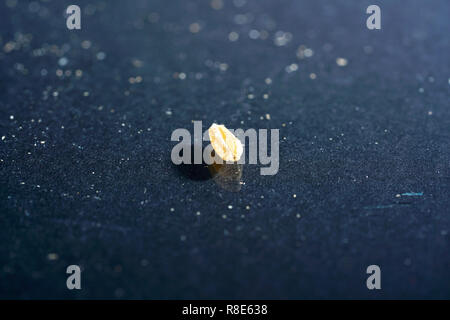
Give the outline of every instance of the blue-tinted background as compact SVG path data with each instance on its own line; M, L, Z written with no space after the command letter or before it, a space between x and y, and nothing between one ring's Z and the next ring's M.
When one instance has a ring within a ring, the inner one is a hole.
M373 1L191 1L48 1L0 0L0 298L450 298L450 130L449 1L376 1L381 8L382 30L367 30L365 10ZM177 128L193 129L192 120L203 120L204 130L215 121L231 128L280 129L280 170L275 176L260 176L258 165L244 165L241 192L227 192L214 181L171 164L171 132ZM373 263L382 267L382 291L369 291L366 287L366 268ZM82 291L66 289L66 266L73 264L82 266ZM65 10L72 3L82 8L82 31L66 29Z

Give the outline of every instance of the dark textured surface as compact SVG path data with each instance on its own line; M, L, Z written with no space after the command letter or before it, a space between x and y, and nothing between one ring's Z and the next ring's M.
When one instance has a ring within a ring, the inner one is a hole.
M219 11L212 8L209 1L25 1L0 1L0 137L0 228L0 298L450 298L450 214L449 1L377 1L382 10L382 31L369 31L365 26L367 1L246 1L227 1ZM204 128L217 121L231 128L280 128L280 171L274 176L259 176L259 165L244 165L241 192L227 192L211 179L196 179L170 162L171 132L178 127L193 130L191 120L203 120ZM68 31L63 13L74 2L83 9L82 31ZM67 291L65 269L70 263L82 266L82 291ZM382 291L372 292L365 287L367 265L379 264L382 271ZM274 42L274 35L281 30L292 34L291 41L279 47ZM313 50L314 56L299 60L295 53L301 44ZM267 39L250 39L250 29L267 30ZM188 27L197 21L201 31L192 34ZM335 64L338 57L348 59L345 68ZM299 70L288 73L285 67L296 62ZM233 30L241 36L234 42L227 37ZM130 83L129 77L143 77L139 83ZM247 23L241 23L239 14L247 14ZM57 76L58 69L72 74Z

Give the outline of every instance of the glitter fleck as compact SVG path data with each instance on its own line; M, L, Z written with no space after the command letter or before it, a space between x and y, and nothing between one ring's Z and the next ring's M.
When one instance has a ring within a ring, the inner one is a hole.
M307 58L312 57L314 53L312 49L308 48L304 50L304 56Z
M84 49L88 49L90 48L92 43L90 42L92 41L86 40L85 40L81 42L81 47Z
M400 194L403 196L423 196L423 192L406 192L404 193Z
M106 54L103 52L98 52L96 56L99 61L100 59L100 61L105 59L106 58Z
M59 59L58 62L59 66L63 67L67 65L68 63L68 59L65 57L63 57Z
M238 40L239 38L239 34L236 32L233 31L229 33L228 37L229 41L232 41L233 42Z
M220 10L222 9L224 5L223 0L212 0L211 3L211 7L215 10Z
M58 259L59 258L58 254L54 253L50 253L47 255L47 259L51 261L54 261Z
M277 46L284 46L288 44L292 39L292 34L288 32L281 31L277 31L275 34L274 39L274 44Z
M250 29L249 36L250 38L254 40L258 39L260 36L260 32L258 30L252 29L251 31Z
M336 60L336 64L341 67L343 67L347 65L348 64L348 60L346 58L338 57Z
M196 22L191 24L190 23L189 30L192 33L198 33L201 29L201 27L199 23Z
M298 70L298 65L295 63L291 63L293 64L288 65L285 69L287 73L289 73L294 72Z
M248 19L247 15L243 14L236 14L234 18L234 22L237 24L242 25L247 23L249 19Z
M219 68L221 71L225 72L228 68L228 64L226 63L220 63Z

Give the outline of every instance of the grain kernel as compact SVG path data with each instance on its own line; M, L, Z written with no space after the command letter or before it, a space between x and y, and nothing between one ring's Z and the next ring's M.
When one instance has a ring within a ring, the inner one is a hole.
M213 123L208 131L209 133L211 144L217 155L225 161L238 161L243 153L243 147L240 141L223 125L218 125Z

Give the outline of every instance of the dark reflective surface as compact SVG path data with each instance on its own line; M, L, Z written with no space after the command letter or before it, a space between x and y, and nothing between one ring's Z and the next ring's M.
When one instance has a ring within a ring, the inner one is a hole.
M241 190L242 184L242 179L241 181L244 165L235 163L231 164L223 163L225 164L211 164L208 168L216 184L225 190L233 192L237 192Z
M450 298L450 181L449 34L449 0L352 0L265 0L225 1L221 10L212 9L210 1L178 0L126 1L86 0L0 1L0 298L203 298L290 299L309 298ZM204 130L212 123L223 123L229 128L280 129L280 170L275 176L261 176L259 166L246 164L244 170L218 170L213 179L207 165L176 167L170 160L172 132L178 128L193 129L192 120L203 120ZM82 7L82 30L69 32L62 14L71 3ZM72 263L82 266L82 291L66 289L66 267ZM366 266L378 263L382 272L382 291L366 290ZM371 3L381 6L382 30L366 30L366 9ZM234 186L242 173L240 193L224 190L217 181ZM314 51L310 57L301 54L304 47ZM346 66L337 65L337 58L346 58Z
M211 179L211 175L207 165L202 158L202 163L196 164L194 162L194 155L195 149L193 144L186 144L184 148L189 148L191 156L190 159L190 163L182 163L178 165L174 165L178 171L182 174L182 176L191 180L205 181L206 180ZM183 151L181 151L180 154L181 158L183 155Z

